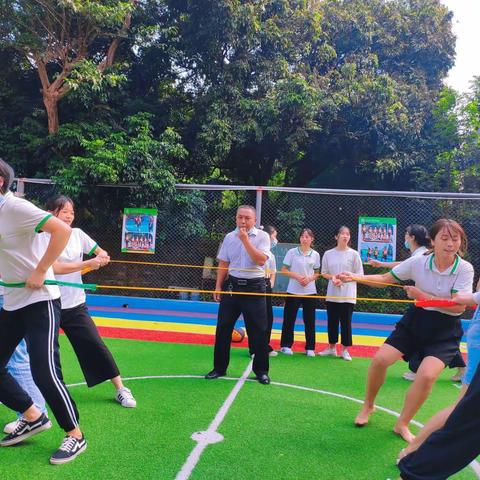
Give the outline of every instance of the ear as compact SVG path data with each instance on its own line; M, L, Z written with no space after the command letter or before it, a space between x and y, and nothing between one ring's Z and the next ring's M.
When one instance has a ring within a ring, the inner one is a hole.
M0 178L0 190L3 190L4 183L5 181L3 177L1 175Z

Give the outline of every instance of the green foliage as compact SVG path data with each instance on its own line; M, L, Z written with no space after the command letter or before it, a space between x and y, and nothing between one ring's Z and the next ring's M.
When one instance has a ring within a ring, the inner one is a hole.
M167 200L173 196L175 189L175 179L171 164L175 159L184 157L186 152L177 133L171 128L166 129L157 140L153 137L149 114L141 113L126 118L122 129L114 129L104 123L78 129L74 124L61 127L58 134L60 144L65 146L77 141L84 150L84 154L71 156L69 164L63 167L55 178L62 189L75 197L79 195L83 184L136 184L130 195L132 206L140 202L145 206L157 203L159 199ZM100 131L104 135L97 135Z
M165 190L172 177L178 181L372 188L461 190L478 188L478 79L469 98L459 99L454 91L442 90L442 82L454 59L454 39L451 27L451 13L437 0L327 0L320 2L289 0L244 1L230 0L153 0L63 1L0 0L0 59L5 67L0 75L0 153L12 161L23 175L59 173L64 185L79 193L79 172L86 172L89 183L139 182L148 201L156 185ZM51 137L41 130L46 121L37 74L38 58L44 62L50 83L60 83L59 99L68 92L59 109L61 129ZM118 39L114 65L105 66L106 54L114 39ZM161 169L152 158L162 157ZM65 25L55 21L64 15ZM131 13L131 24L124 28Z
M303 227L308 227L305 223L305 213L303 209L299 208L297 208L287 211L277 210L276 215L276 221L277 223L276 228L281 232L284 238L298 238L300 232Z

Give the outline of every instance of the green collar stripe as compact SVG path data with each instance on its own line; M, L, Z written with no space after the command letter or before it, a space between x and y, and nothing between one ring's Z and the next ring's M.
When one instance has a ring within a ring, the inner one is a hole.
M53 216L52 214L48 214L47 216L43 218L41 222L35 227L35 232L38 233L41 229L42 227L48 220L50 218Z
M459 255L456 255L454 263L450 273L453 274L454 274L458 266L460 260Z
M98 288L96 284L90 284L76 283L54 280L45 280L43 285L53 285L70 287L77 288L94 291ZM26 284L25 282L11 283L7 283L0 280L0 285L9 288L24 288Z
M389 270L391 271L389 272L397 281L402 282L403 280L398 277L394 272L393 270Z
M451 269L449 273L450 275L455 274L456 271L458 267L460 260L460 258L458 254L455 257L455 259ZM429 268L432 272L433 270L433 263L435 254L431 254L431 257L429 263Z
M98 244L95 244L93 248L89 251L87 255L91 256L91 254L92 256L98 247Z
M311 256L313 252L313 249L310 249L308 253L304 255L300 248L301 247L297 247L297 249L298 253L302 256Z

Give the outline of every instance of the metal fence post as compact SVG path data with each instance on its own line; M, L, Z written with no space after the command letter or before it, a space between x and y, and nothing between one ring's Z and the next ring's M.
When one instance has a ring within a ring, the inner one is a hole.
M16 191L15 195L23 198L25 195L25 183L23 178L18 178L17 180L17 184Z
M263 191L262 187L257 187L256 192L256 218L257 216L256 226L257 228L261 226L262 203L262 195Z

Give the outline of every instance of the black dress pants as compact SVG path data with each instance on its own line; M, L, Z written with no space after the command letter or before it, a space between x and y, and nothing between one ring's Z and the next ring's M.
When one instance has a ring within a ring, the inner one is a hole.
M228 277L222 289L225 293L221 295L216 332L214 354L214 369L220 373L226 372L229 364L232 332L237 319L242 314L250 336L249 341L253 347L255 354L253 362L253 370L256 375L268 374L269 368L269 363L267 335L267 316L265 296L256 296L228 294L229 291L238 292L266 293L265 278L251 279L235 279L235 277Z
M286 347L291 348L294 341L294 327L298 311L301 305L303 308L303 319L305 327L306 350L315 350L316 337L315 332L315 312L317 304L317 298L300 298L292 295L291 297L286 297L285 302L281 339L281 347Z
M354 304L350 303L340 303L327 301L326 304L327 313L328 335L329 344L335 344L338 342L339 330L339 323L341 327L341 344L346 347L352 346L352 317Z
M271 335L273 324L273 311L272 296L266 296L266 303L267 325L267 340L269 352L271 352L275 349L270 345ZM250 355L255 354L253 344L250 340L250 333L247 327L247 332L249 343L249 351ZM271 295L272 289L270 279L266 277L265 281L266 283L266 293Z

